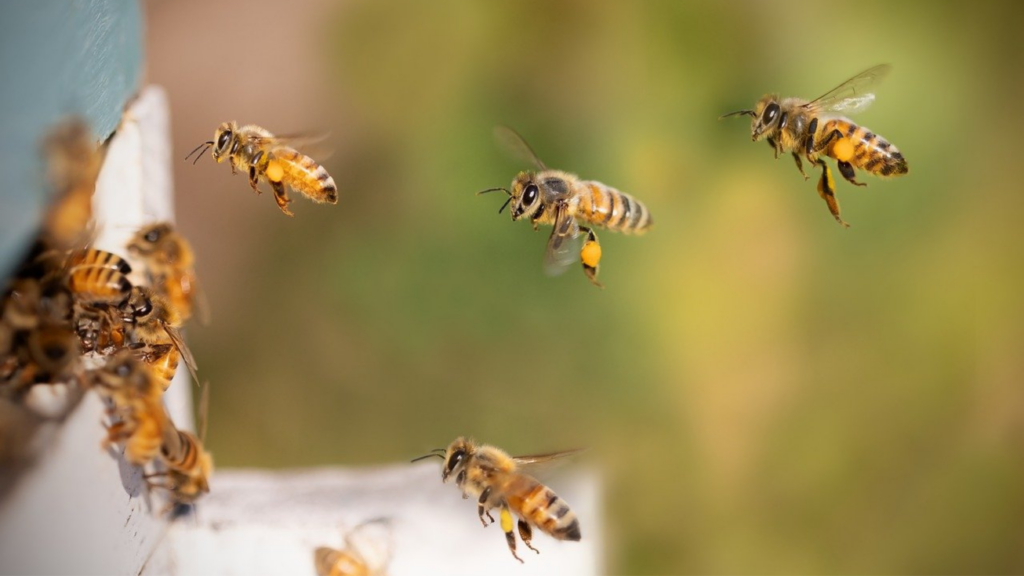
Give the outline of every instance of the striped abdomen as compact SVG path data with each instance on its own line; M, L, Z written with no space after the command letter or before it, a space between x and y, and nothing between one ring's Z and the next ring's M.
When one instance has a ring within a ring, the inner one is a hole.
M531 477L524 475L517 475L505 489L506 501L512 511L517 515L556 539L563 540L579 541L581 537L578 520L566 502L559 497L550 489Z
M90 248L91 249L80 250L75 252L69 257L67 265L72 269L80 266L91 267L96 267L115 270L123 274L129 274L132 270L129 264L124 259L117 255L106 251Z
M338 199L335 182L325 169L311 158L291 148L278 148L273 151L268 164L267 173L273 172L273 164L278 164L283 171L283 175L280 180L293 189L305 195L316 202L336 204Z
M126 297L132 288L130 281L117 267L105 267L98 265L78 265L71 269L68 278L68 288L74 293L80 295L87 295L102 300L114 300Z
M186 474L196 469L202 450L199 440L190 433L178 430L170 426L165 432L164 440L161 450L168 467Z
M907 161L896 147L880 136L863 127L844 119L833 119L826 122L821 135L826 136L834 130L838 131L853 144L852 148L839 144L840 140L835 140L830 144L828 155L840 161L848 162L857 168L879 176L896 176L908 173Z
M629 234L641 234L647 231L653 223L650 213L644 204L629 195L596 181L581 181L580 202L575 216L594 225Z

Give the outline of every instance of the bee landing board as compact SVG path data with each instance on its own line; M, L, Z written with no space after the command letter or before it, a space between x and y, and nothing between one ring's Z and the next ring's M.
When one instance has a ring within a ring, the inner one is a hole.
M174 523L141 576L198 574L227 575L314 574L314 550L321 546L344 548L346 535L356 529L360 541L355 542L367 563L379 563L378 556L390 557L385 573L394 576L419 574L472 575L583 575L603 573L603 521L600 511L600 484L596 473L587 469L564 469L543 478L569 504L580 519L583 537L580 542L558 541L535 529L533 543L540 553L536 554L520 544L517 551L526 563L521 565L509 554L500 525L480 526L475 501L463 499L453 483L442 484L439 463L431 462L358 470L331 468L292 471L220 470L211 480L211 493L199 503L196 517ZM379 519L381 524L365 534L355 526Z
M158 493L149 494L140 470L127 464L117 450L105 451L100 447L105 434L106 408L95 393L89 391L64 421L44 424L33 439L40 449L29 469L22 471L0 503L0 573L138 574L168 526L160 514L165 505ZM157 220L173 220L171 157L167 99L162 89L148 86L130 106L109 145L92 200L97 236L93 245L128 259L125 242L137 228ZM191 429L191 388L187 370L179 370L164 397L173 420ZM61 402L47 386L36 386L33 392L44 405Z

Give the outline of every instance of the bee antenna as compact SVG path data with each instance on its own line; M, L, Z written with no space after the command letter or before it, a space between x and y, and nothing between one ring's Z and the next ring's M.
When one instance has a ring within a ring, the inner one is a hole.
M503 187L498 187L496 188L492 188L480 191L475 194L479 195L496 191L503 191L511 197L511 194L509 190Z
M502 213L504 209L508 206L511 200L511 195L501 207L498 212L500 214Z
M719 117L719 120L729 117L739 115L748 115L752 117L755 116L755 112L752 110L740 110L726 114Z
M437 456L443 460L444 456L438 453L434 452L431 453L420 457L418 457L413 459L409 462L415 462L426 459L433 456Z
M184 160L188 161L187 160L194 154L202 148L204 150L197 155L195 161L192 163L194 164L198 161L209 147L210 147L215 143L212 141L207 141L200 144L187 155Z

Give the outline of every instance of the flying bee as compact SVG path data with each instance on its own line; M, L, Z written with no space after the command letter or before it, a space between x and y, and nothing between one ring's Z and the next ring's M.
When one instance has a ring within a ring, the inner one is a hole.
M239 171L249 174L249 184L255 192L261 193L258 187L260 181L268 181L273 190L276 202L284 214L294 216L287 206L290 200L286 191L287 187L304 195L315 202L337 204L337 190L334 180L323 167L314 160L291 147L301 141L310 141L310 138L275 136L265 129L256 125L247 125L239 128L234 121L222 123L215 132L214 139L199 145L187 156L186 160L201 149L196 160L208 149L212 149L212 156L218 164L225 159L229 160L234 175Z
M45 138L44 147L50 184L54 194L54 200L44 219L41 236L44 244L49 248L62 250L85 244L91 236L92 198L103 155L87 124L81 118L70 118L56 125Z
M547 168L520 135L508 127L499 126L494 129L498 141L520 158L532 164L537 170L520 172L512 182L511 189L491 188L477 194L503 190L509 197L498 213L509 205L512 221L528 217L536 231L541 224L554 226L545 251L545 271L550 275L560 274L577 260L581 262L585 275L596 286L603 286L596 280L602 252L594 227L630 234L643 234L654 224L650 213L645 205L628 194L596 181L581 180L575 175ZM578 255L573 253L572 242L581 235L586 236Z
M104 446L123 442L125 459L132 464L144 466L158 456L168 429L172 425L161 400L161 389L150 373L146 365L135 357L129 350L122 350L109 358L105 365L95 371L94 382L98 390L111 401L112 407L110 414L118 420L110 425Z
M721 116L751 115L752 141L766 140L778 158L780 153L791 152L800 173L807 179L801 160L801 153L810 162L821 167L822 173L817 186L818 193L825 202L836 221L845 227L849 226L841 217L832 174L822 155L835 159L842 177L856 186L866 186L855 178L855 168L882 177L894 177L908 173L908 163L899 150L884 138L840 114L852 114L867 108L875 99L874 94L865 90L889 74L891 66L884 64L873 67L858 74L812 101L793 97L781 99L775 94L766 95L759 100L753 110L741 110Z
M180 315L169 303L147 287L135 286L130 290L129 295L120 305L123 320L127 325L126 336L129 347L137 351L147 364L160 365L161 377L166 377L165 389L176 371L178 363L174 356L167 358L167 354L179 354L197 383L196 362L179 331L182 323Z
M516 541L513 532L513 512L518 518L518 532L524 544L533 551L540 552L532 546L532 526L559 540L579 541L581 537L579 522L567 503L541 482L521 471L520 467L549 461L580 452L576 450L540 455L513 457L493 446L476 444L473 440L459 437L445 449L438 449L413 461L436 456L443 459L442 481L446 483L450 478L454 478L457 486L462 490L464 498L475 497L478 503L478 516L485 527L494 520L489 511L494 508L499 508L500 525L505 535L507 544L513 556L523 562L516 553Z
M391 544L390 533L384 534L378 531L371 532L367 529L373 526L382 526L386 529L387 519L382 518L362 522L345 535L343 548L317 547L314 551L314 566L318 576L382 576L385 572L391 553Z
M179 313L184 322L192 316L193 308L198 308L200 321L205 324L206 311L205 302L200 293L194 266L194 252L189 242L167 222L159 222L145 227L138 231L129 242L128 249L130 253L139 257L144 263L153 285L170 303Z

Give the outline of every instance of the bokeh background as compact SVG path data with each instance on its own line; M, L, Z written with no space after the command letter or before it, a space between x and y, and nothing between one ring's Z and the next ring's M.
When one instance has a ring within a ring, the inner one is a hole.
M602 470L606 488L608 567L612 573L1017 573L1024 571L1024 345L1019 141L1022 125L1021 8L1014 2L953 3L865 1L852 6L794 1L694 2L300 0L192 1L148 3L147 78L170 92L175 147L182 157L226 119L258 123L275 132L330 133L324 162L341 189L339 206L318 206L297 197L290 219L221 164L177 162L176 174L179 226L197 247L199 272L212 307L213 324L188 330L195 356L213 386L209 442L221 467L359 466L404 461L464 433L520 453L589 446L584 462ZM837 189L849 230L839 227L787 156L776 161L766 145L750 143L748 120L717 120L721 113L751 106L765 91L812 97L880 61L894 64L874 106L857 119L898 146L910 161L910 175L857 189L840 180ZM490 130L499 123L516 127L548 164L627 190L649 206L657 226L644 238L602 233L604 290L594 289L577 269L553 279L540 271L546 234L497 214L501 195L474 197L476 190L507 185L523 165L494 146Z

